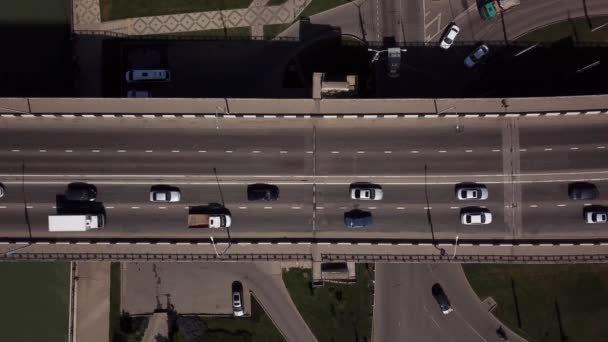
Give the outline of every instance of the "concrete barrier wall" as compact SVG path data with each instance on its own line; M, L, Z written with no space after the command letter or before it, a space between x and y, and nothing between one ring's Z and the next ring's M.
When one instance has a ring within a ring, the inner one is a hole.
M373 115L384 116L391 115L441 115L445 116L460 115L511 115L565 113L594 114L606 112L608 108L608 95L590 96L521 98L453 99L324 99L320 100L306 99L225 99L221 98L201 99L172 98L166 99L155 98L143 99L109 98L0 98L0 112L5 115L50 114L66 114L81 115L85 114L144 115L219 115L223 116L230 115L240 116L247 115L285 116L290 115L358 116Z

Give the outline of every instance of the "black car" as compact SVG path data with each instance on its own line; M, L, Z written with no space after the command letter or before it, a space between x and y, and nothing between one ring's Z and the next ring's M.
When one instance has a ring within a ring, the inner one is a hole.
M249 201L276 201L279 197L279 188L275 185L260 183L255 184L248 185L247 192L247 196Z
M442 313L446 315L453 311L453 310L447 296L442 288L440 284L436 283L432 286L432 293L435 299L438 303Z
M86 183L76 182L78 183L71 183L69 184L65 193L65 198L70 201L88 201L92 202L96 200L97 196L97 188L93 185Z
M373 225L373 220L371 212L369 212L357 209L355 209L344 213L344 223L347 228L364 228Z
M568 185L568 195L570 199L575 200L591 200L599 198L599 191L595 185L591 183L585 182L575 182Z

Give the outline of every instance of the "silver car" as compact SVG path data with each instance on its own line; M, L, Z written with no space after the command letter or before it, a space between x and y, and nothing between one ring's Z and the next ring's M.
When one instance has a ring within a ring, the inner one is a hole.
M181 198L181 194L179 189L174 187L164 186L153 186L150 191L150 202L179 202Z
M456 186L456 196L458 200L487 200L489 196L489 192L485 185L480 184L476 184L470 183L472 184L460 184Z
M383 196L383 192L382 188L378 185L373 184L369 183L353 183L350 187L350 193L351 199L358 200L382 200Z
M486 225L492 223L492 214L487 211L472 211L470 212L465 212L461 213L461 223L464 225Z
M606 208L592 208L594 209L589 209L584 211L584 216L585 222L589 224L608 223L608 209Z
M241 292L237 290L234 290L232 294L232 299L233 315L236 317L241 317L244 315L244 311L243 307L242 298Z

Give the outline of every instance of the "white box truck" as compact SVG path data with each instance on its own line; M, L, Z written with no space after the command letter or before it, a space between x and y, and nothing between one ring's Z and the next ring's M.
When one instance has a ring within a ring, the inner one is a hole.
M215 214L211 215L205 214L189 214L188 219L188 228L226 228L230 227L231 223L231 216L224 214Z
M48 216L49 232L82 232L94 229L102 228L104 224L104 215L98 215L89 214L85 215L52 215Z

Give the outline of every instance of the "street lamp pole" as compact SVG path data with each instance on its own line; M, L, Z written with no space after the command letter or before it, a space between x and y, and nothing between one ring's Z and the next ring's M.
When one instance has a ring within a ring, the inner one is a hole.
M214 249L215 253L218 258L222 258L221 257L218 252L215 244L213 236L210 236L210 239L212 243L212 245Z
M458 243L459 236L457 235L455 239L455 243L453 256L452 259L454 259L456 255Z

